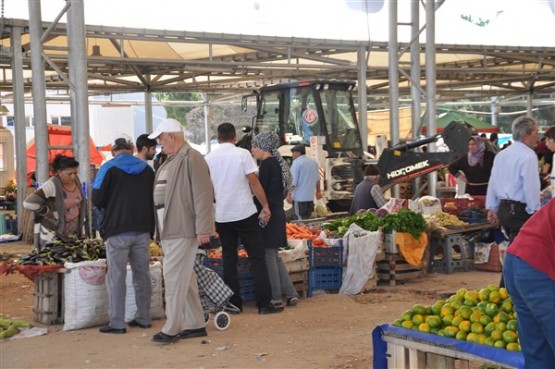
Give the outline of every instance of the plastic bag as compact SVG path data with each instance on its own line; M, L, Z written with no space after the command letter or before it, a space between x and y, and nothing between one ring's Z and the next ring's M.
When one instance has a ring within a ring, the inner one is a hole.
M399 249L402 255L406 261L410 264L414 266L419 266L421 262L428 243L427 233L422 233L418 239L417 239L409 233L401 232L396 232L395 241L398 246L399 244Z
M378 249L382 236L380 231L373 232L365 230L353 223L344 237L344 258L347 264L343 271L343 281L339 293L344 294L358 294L363 288L367 281L374 277L372 273Z
M405 199L395 198L390 198L388 202L384 205L383 204L382 209L384 209L388 211L388 213L391 213L399 211L403 207L406 200Z
M290 262L301 259L306 259L308 251L307 241L300 239L288 239L287 241L288 245L293 248L286 250L279 250L279 255L284 262Z
M319 198L321 199L316 200L315 205L314 212L316 215L316 217L324 217L328 215L329 213L328 208L327 210L326 202L324 198Z

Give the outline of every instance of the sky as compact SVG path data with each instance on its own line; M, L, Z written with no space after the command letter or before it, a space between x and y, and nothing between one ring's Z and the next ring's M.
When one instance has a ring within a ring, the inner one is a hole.
M83 0L85 8L85 23L92 25L121 26L125 27L205 32L219 32L254 35L381 41L388 41L388 0L331 0L149 0ZM514 46L544 46L555 47L555 0L446 0L436 13L436 43L472 44ZM5 18L29 19L28 0L5 0ZM30 0L41 1L42 21L52 21L63 9L66 0ZM410 0L398 0L398 12L399 22L410 22ZM399 41L409 41L409 26L399 26ZM420 9L420 25L424 24L424 10L421 4ZM481 21L488 23L482 27L475 25ZM423 31L421 42L426 41ZM461 16L473 20L464 20ZM62 22L67 21L64 15Z

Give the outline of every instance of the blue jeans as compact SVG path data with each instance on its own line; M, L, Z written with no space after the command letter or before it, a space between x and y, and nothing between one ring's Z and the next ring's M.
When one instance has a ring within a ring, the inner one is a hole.
M525 368L532 369L550 369L555 368L555 281L551 280L547 275L534 268L516 256L507 253L504 268L504 276L506 287L513 301L518 317L518 329L520 343L525 360Z

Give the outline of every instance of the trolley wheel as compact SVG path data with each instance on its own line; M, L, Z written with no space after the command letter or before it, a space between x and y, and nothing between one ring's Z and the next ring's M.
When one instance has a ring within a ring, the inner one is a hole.
M206 324L208 322L210 318L210 314L206 312L204 314L204 318Z
M214 323L215 327L219 330L223 330L227 329L230 325L231 321L231 317L228 313L224 311L219 311L221 312L216 313L214 317Z

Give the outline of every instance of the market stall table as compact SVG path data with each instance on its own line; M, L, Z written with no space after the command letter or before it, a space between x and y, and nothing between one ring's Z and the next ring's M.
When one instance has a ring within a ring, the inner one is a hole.
M435 334L423 333L385 324L376 327L372 333L373 345L373 369L389 369L393 368L400 369L425 368L433 369L448 368L453 368L455 359L467 365L462 367L469 367L469 361L478 361L489 364L500 365L505 368L524 368L524 358L521 352L513 352L502 349L455 339L443 337Z
M453 273L455 267L464 268L465 271L473 269L473 261L471 257L471 249L469 250L464 247L464 242L465 238L476 239L484 232L498 227L488 222L481 223L471 224L464 226L449 228L441 228L435 229L431 232L430 245L430 257L428 265L428 272L437 271L442 271L448 274ZM461 258L457 260L453 259L453 247L458 246L460 250ZM436 251L440 246L444 252L441 260L435 260Z

